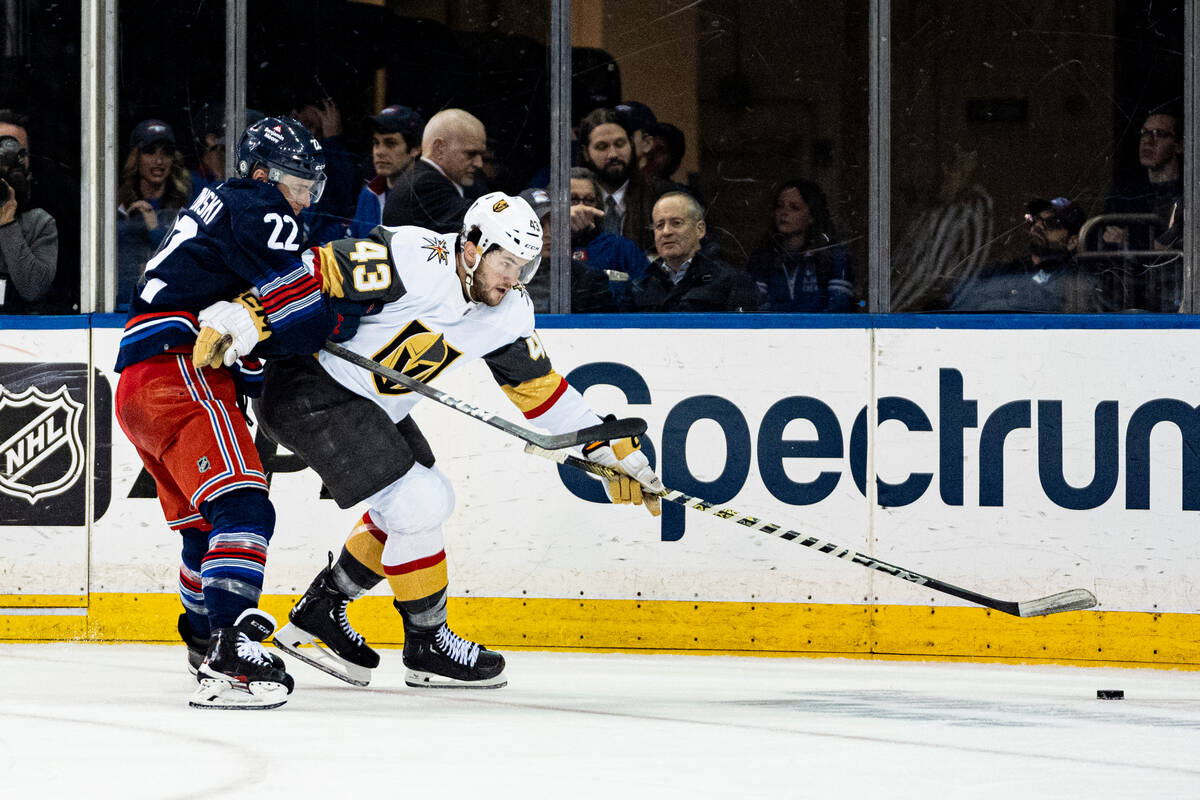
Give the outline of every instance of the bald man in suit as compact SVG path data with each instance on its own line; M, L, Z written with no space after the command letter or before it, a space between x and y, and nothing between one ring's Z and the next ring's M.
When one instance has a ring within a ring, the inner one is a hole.
M413 225L444 233L458 233L461 229L464 215L473 198L465 189L474 185L476 174L482 167L483 155L486 148L486 131L481 121L463 109L446 109L432 116L424 128L420 160L391 188L382 216L382 224L390 226Z

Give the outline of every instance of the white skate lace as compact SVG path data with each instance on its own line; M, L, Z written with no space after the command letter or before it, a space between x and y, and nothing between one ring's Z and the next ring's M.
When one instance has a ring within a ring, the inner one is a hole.
M469 667L474 667L480 651L480 645L463 639L451 631L447 624L443 623L436 635L436 641L440 649L453 660Z
M237 644L237 654L239 658L254 663L259 666L269 666L271 663L262 644L256 641L252 640L243 633L239 633Z
M344 633L356 644L360 646L365 645L365 638L353 628L348 621L347 612L347 608L349 601L347 600L340 604L337 615L339 623Z

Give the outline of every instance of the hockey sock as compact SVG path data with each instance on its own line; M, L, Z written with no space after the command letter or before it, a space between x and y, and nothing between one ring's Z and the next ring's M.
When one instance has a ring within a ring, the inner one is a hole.
M434 555L395 566L384 566L384 571L396 600L399 604L415 603L412 613L424 613L431 597L443 596L442 605L444 610L444 595L448 585L448 575L445 554L443 549Z
M387 533L375 524L369 511L363 515L350 532L338 562L340 566L347 557L352 558L365 569L382 579L385 574L381 559L387 537Z
M348 548L344 547L339 556L337 562L333 564L330 573L333 584L352 600L360 597L383 580L383 575L373 571L355 557Z
M394 600L393 604L402 616L405 630L430 630L438 628L447 621L446 601L447 597L447 587L443 586L440 590L431 595L413 600L402 601L398 599Z
M179 531L182 541L181 564L179 574L179 593L192 633L203 640L210 635L210 623L205 603L201 577L201 562L208 549L208 532L196 528L186 528Z
M273 532L275 514L265 492L257 489L244 489L222 495L203 505L200 510L214 527L208 535L208 549L201 561L200 577L210 625L213 629L233 626L241 613L248 608L257 606L262 589L268 544Z

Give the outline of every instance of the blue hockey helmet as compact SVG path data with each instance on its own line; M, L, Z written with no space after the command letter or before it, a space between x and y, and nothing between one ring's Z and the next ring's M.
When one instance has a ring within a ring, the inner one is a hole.
M266 169L270 183L278 184L286 175L312 182L308 189L311 203L316 203L320 198L325 185L325 158L320 144L300 122L289 117L267 117L247 127L239 142L237 170L239 177L249 177L260 166Z

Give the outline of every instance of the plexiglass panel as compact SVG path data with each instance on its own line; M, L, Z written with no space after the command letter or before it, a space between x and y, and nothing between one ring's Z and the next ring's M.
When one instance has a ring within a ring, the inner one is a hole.
M1181 244L1183 41L1183 6L1181 2L1008 3L899 0L891 4L892 42L892 310L978 312L1176 312L1180 306L1183 274Z
M80 150L79 136L80 100L80 2L43 3L19 0L0 7L0 188L0 225L15 224L20 237L5 237L0 245L0 314L73 313L79 311L79 210Z
M866 295L868 120L868 3L812 0L704 0L700 2L607 0L573 5L573 110L577 143L572 194L598 210L591 226L573 226L574 277L585 278L578 264L605 275L621 310L822 312L860 310ZM672 200L656 220L657 198L677 190L693 198L702 214L702 236L690 215L692 202ZM574 308L587 311L595 296L577 291Z

